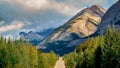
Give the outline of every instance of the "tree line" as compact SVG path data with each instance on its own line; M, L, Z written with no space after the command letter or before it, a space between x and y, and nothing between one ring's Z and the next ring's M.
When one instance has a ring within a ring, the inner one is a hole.
M87 41L81 45L77 47L74 51L75 52L73 52L69 54L64 56L65 64L66 64L66 68L120 68L120 33L119 29L109 28L108 28L106 33L105 35L101 35L95 38L92 38Z
M6 39L1 36L0 41L0 68L54 68L54 66L58 58L58 57L55 53L51 51L50 53L45 53L39 50L37 50L35 46L33 46L28 42L24 43L23 38L22 40L22 36L19 41L14 41L10 39L10 38L6 40Z

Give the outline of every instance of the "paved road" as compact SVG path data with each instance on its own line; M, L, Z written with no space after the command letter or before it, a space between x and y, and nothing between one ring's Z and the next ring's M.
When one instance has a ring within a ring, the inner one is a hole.
M63 60L63 57L59 57L59 59L56 63L55 67L53 68L65 68L65 64Z

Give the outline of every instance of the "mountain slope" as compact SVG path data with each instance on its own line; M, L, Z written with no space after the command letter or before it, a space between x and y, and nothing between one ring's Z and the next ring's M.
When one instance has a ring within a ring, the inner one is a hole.
M105 14L102 19L100 25L99 25L97 30L97 34L100 34L101 32L101 34L106 32L107 27L110 26L114 25L115 27L119 27L120 23L120 0L119 1L111 6ZM101 29L101 27L102 27L102 28Z
M81 11L71 19L65 24L57 29L51 34L43 40L39 46L36 48L41 49L45 49L46 51L53 50L57 53L61 52L63 53L67 53L73 50L75 46L76 47L79 44L86 40L85 37L87 37L92 34L96 31L97 27L99 24L101 20L101 18L104 14L106 10L101 7L98 5L94 5L92 6L87 8ZM65 49L69 49L67 51L63 52Z
M84 10L79 13L69 21L65 24L54 31L50 36L45 39L47 42L49 39L49 42L58 41L62 41L60 40L67 41L68 41L72 39L71 35L74 34L78 37L85 37L90 35L94 33L96 29L96 27L100 22L101 18L103 15L105 11L105 10L100 7L101 6L95 5L89 8L84 9Z
M66 63L66 67L77 68L112 68L110 67L115 68L120 68L120 64L119 62L120 60L116 60L119 59L120 59L120 57L116 57L119 56L120 56L120 54L117 52L120 52L120 0L119 1L110 7L107 11L103 17L101 22L98 27L97 31L92 35L89 37L95 37L91 39L86 41L86 42L81 45L77 47L75 51L65 56L64 58L66 62L64 63ZM108 27L109 26L113 26L116 28L112 29L108 29L108 31L107 29ZM103 35L99 36L100 34L104 34ZM99 37L96 37L97 35ZM115 62L115 64L112 63ZM118 28L117 30L115 29ZM107 31L106 33L106 29ZM75 60L76 59L78 60Z

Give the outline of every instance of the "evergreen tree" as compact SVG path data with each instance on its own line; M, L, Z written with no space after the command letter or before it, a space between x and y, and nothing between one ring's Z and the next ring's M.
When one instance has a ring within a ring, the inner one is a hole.
M87 41L80 46L75 50L77 52L73 52L67 55L65 55L64 59L66 60L65 62L67 67L70 68L70 64L69 62L73 60L76 55L73 54L77 53L77 55L78 61L74 60L74 63L78 63L77 64L76 68L112 68L110 67L115 68L120 68L120 31L117 29L112 28L108 28L107 32L104 36L102 35L99 36L95 38L92 38ZM68 57L69 56L70 56L72 57ZM71 55L72 53L72 56Z

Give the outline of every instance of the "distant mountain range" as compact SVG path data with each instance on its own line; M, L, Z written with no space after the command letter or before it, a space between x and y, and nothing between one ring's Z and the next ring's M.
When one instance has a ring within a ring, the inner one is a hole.
M97 29L97 28L101 21L101 19L106 11L106 10L98 5L94 5L90 7L89 7L85 9L84 9L78 13L66 23L62 26L61 26L54 31L41 42L37 47L38 49L42 49L43 51L50 52L48 51L52 50L58 54L63 55L61 54L69 53L69 52L74 50L74 48L82 43L87 39L85 38L93 34L94 34Z
M40 44L41 41L51 33L53 32L55 28L48 28L50 29L45 29L41 31L37 32L30 31L28 32L20 32L19 35L23 37L24 41L30 41L33 45L37 45Z

